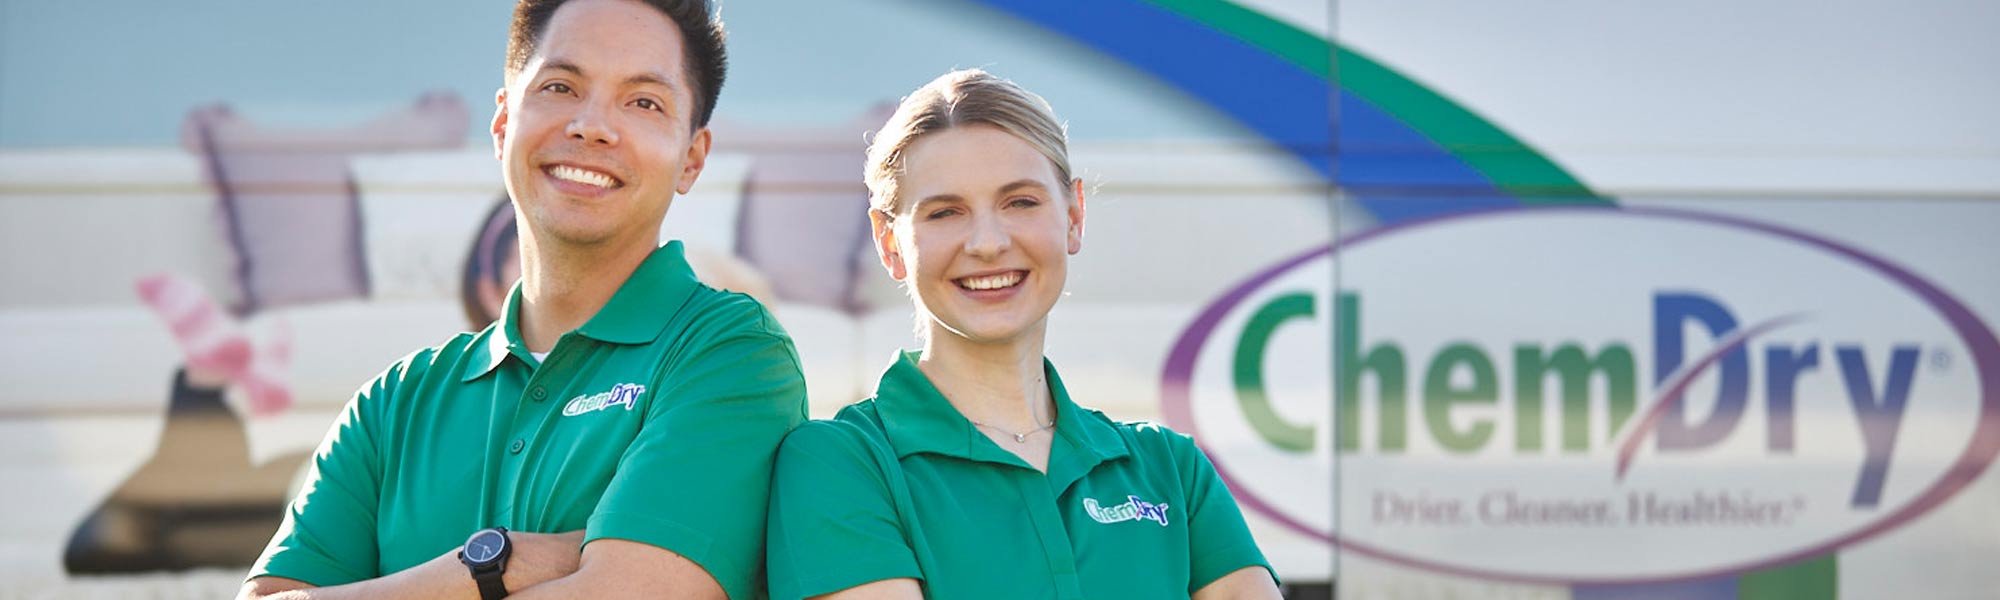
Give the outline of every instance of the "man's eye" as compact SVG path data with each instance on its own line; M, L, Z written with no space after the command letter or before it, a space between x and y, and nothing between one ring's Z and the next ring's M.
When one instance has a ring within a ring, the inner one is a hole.
M660 111L662 110L660 103L650 98L642 98L634 102L636 105L645 110Z
M543 90L557 93L566 94L571 92L571 88L567 84L556 82L551 82L543 86Z
M1039 200L1027 197L1022 197L1010 201L1009 205L1015 207L1025 208L1037 206L1040 204Z
M926 216L927 219L935 220L936 219L952 216L958 214L958 210L954 208L946 208L930 212Z

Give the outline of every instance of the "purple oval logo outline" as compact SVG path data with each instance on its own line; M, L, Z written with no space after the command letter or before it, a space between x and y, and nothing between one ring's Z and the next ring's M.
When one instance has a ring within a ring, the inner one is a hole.
M1279 276L1310 261L1379 237L1440 223L1481 218L1567 214L1614 214L1688 221L1766 234L1812 247L1859 264L1912 292L1942 315L1971 352L1978 375L1980 408L1977 427L1960 458L1922 493L1887 516L1822 543L1744 564L1656 576L1600 578L1526 574L1459 566L1406 555L1318 531L1246 492L1236 501L1292 531L1373 558L1455 575L1525 583L1575 585L1662 583L1723 576L1772 567L1815 556L1880 535L1938 507L1979 477L2000 453L2000 383L1993 380L2000 371L2000 341L1976 313L1932 283L1906 269L1848 245L1790 229L1744 219L1677 209L1614 207L1509 207L1457 213L1409 221L1371 230L1287 258L1239 283L1204 309L1175 342L1164 367L1162 381L1162 416L1169 426L1200 439L1188 391L1196 358L1223 318L1250 295ZM1246 490L1221 459L1211 461L1230 490Z

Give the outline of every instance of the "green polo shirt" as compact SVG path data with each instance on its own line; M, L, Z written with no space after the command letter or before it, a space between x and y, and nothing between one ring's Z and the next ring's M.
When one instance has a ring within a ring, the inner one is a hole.
M586 529L586 540L613 538L642 542L678 553L705 568L733 598L751 597L761 586L769 482L776 450L786 433L806 418L806 391L793 343L761 305L746 296L710 289L696 280L677 241L652 252L598 313L576 331L561 336L544 361L533 358L517 328L521 296L517 285L496 325L417 352L399 361L357 392L319 446L308 479L250 576L273 575L329 587L402 571L460 546L473 531L490 526L549 533Z
M1046 475L992 442L952 407L916 366L917 353L906 352L883 374L874 397L843 409L833 420L804 424L783 442L774 479L769 531L770 592L777 599L804 598L883 579L919 578L928 597L953 599L1108 598L1184 598L1226 574L1250 566L1268 567L1227 488L1192 439L1152 423L1120 423L1072 403L1052 365L1044 365L1056 409L1056 423Z

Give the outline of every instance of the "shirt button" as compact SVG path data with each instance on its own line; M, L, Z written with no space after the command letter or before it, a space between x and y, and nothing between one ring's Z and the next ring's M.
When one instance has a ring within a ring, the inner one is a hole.
M509 447L510 453L519 454L524 449L525 445L524 441L520 439L515 439Z
M529 395L532 401L540 402L546 399L547 394L544 387L538 386L531 389Z

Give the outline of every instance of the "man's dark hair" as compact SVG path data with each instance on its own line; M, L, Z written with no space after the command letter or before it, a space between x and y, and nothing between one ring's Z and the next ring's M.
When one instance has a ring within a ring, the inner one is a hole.
M636 0L657 10L675 23L683 39L685 74L691 83L690 95L693 100L692 127L699 128L708 124L725 77L726 63L725 43L726 33L720 20L713 17L708 0ZM521 0L517 3L512 22L506 60L506 74L510 81L521 70L535 53L553 15L567 0Z

